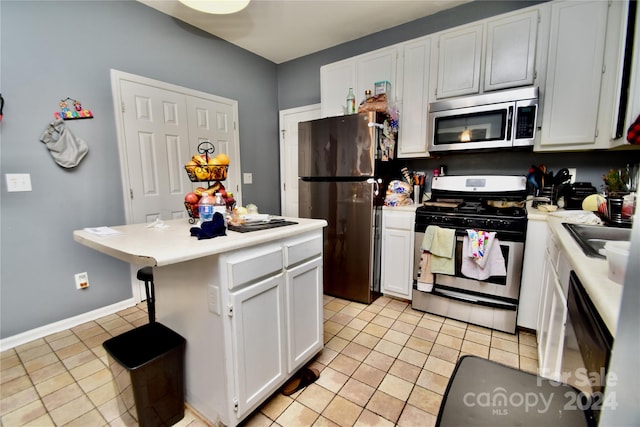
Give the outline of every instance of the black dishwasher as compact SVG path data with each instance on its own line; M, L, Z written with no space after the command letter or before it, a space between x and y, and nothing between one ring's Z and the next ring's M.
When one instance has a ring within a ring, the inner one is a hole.
M571 270L567 302L568 307L562 365L563 381L581 390L591 401L590 405L597 419L600 410L604 405L604 390L606 383L606 377L613 341L613 337L599 314L574 271Z

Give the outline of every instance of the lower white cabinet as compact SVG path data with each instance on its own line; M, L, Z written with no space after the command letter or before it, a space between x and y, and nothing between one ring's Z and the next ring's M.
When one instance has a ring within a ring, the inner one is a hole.
M554 236L550 235L545 257L538 323L538 347L539 369L540 375L555 380L561 379L563 345L564 341L567 312L567 303L566 299L568 290L570 266L568 262L560 251Z
M236 426L279 388L293 375L323 349L322 272L323 231L317 230L292 237L190 261L154 268L158 321L179 333L187 340L185 367L186 402L214 425ZM184 280L195 276L198 280Z
M287 340L289 344L288 359L288 373L293 373L300 366L320 351L323 347L323 309L322 305L323 279L322 272L323 268L322 258L318 257L305 263L287 269L285 273L285 287Z
M543 275L545 260L545 255L549 230L546 218L538 220L529 219L527 227L527 231L522 273L520 294L517 321L518 326L534 330L538 330L538 314L543 281Z
M234 409L240 417L273 393L286 377L286 368L284 354L286 350L284 316L284 275L280 273L234 292L230 296L230 304L227 315L231 323L232 350L234 363L230 364L233 371L232 379L235 383Z
M382 221L381 284L381 290L383 294L410 300L412 296L414 251L414 233L415 211L406 211L387 209L383 210Z

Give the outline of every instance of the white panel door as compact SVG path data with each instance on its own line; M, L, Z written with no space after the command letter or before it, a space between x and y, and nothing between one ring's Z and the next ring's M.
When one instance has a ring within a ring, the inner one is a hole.
M285 216L294 217L299 217L298 206L298 123L320 118L320 103L308 106L296 108L280 111L280 167L281 189L281 214Z
M444 32L440 35L438 44L439 50L437 85L437 98L443 98L478 93L479 90L483 33L483 24L478 24L451 31Z
M225 153L229 156L230 162L227 179L223 184L226 190L233 193L237 203L241 205L241 183L240 179L241 173L239 146L235 143L235 129L233 104L196 97L189 96L186 98L189 126L189 138L191 153L195 154L199 143L206 141L211 142L215 149L214 154Z
M133 208L132 223L153 222L157 217L164 220L187 217L184 206L184 196L192 186L183 167L190 157L189 136L186 102L184 95L128 81L121 81L121 87L127 169L129 174L130 194Z

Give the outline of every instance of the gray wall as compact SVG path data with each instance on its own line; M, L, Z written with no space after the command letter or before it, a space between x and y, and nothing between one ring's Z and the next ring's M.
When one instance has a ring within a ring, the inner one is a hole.
M294 60L278 65L278 96L280 109L286 109L320 102L320 66L391 45L485 18L541 3L546 1L488 1L481 0L464 5L353 41ZM612 167L617 168L623 167L628 163L636 163L640 161L640 151L587 152L579 153L544 153L502 151L498 153L453 154L443 155L436 159L416 159L401 161L398 167L398 178L400 178L399 169L403 166L408 166L409 170L430 171L442 164L446 164L450 174L488 173L527 174L531 165L546 164L554 173L563 167L577 168L577 181L593 182L596 188L600 189L602 183L601 176Z
M0 191L1 247L0 337L4 338L130 298L129 265L73 242L72 231L90 226L119 225L125 222L109 70L113 68L233 99L238 100L242 170L254 174L253 184L243 187L245 203L255 202L264 212L279 212L279 198L276 65L255 55L186 25L135 1L2 1L0 5L1 91L5 100L4 119L0 124L2 185ZM88 142L90 152L76 169L64 170L54 162L39 137L57 109L59 100L68 96L79 100L94 113L95 119L66 122L68 128ZM5 173L31 173L33 192L6 193ZM83 291L75 290L74 273L88 271L91 287Z

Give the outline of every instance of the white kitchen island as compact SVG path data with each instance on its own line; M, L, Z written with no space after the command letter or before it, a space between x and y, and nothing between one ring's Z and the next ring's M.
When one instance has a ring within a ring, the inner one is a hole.
M187 340L185 370L186 401L196 411L214 424L236 425L262 403L323 348L322 265L324 220L286 218L299 224L245 233L227 231L227 236L203 240L190 236L191 225L184 219L165 221L166 228L147 227L147 223L112 227L123 234L101 237L83 230L74 231L74 241L129 263L141 266L153 266L155 284L157 321L179 333Z

